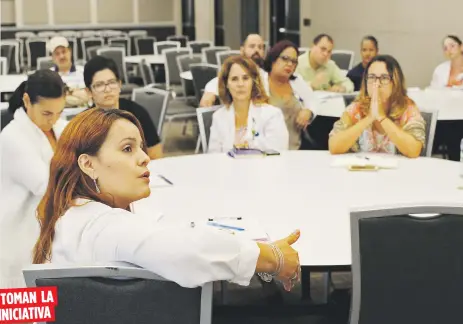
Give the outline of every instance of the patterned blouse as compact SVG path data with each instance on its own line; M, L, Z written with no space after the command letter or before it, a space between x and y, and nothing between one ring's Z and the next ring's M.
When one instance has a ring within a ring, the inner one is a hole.
M397 154L399 153L394 144L386 134L382 134L373 128L373 124L365 130L351 149L350 152L371 152ZM411 135L417 140L422 143L424 149L425 144L425 122L414 102L410 102L408 106L401 116L395 120L391 119L394 123L404 131ZM333 129L330 134L331 136L352 126L367 116L365 114L360 108L360 103L354 102L346 108L346 111L348 118L343 117L334 124Z

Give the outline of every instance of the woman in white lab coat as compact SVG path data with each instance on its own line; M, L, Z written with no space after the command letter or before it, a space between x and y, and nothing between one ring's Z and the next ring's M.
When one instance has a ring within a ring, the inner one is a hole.
M32 249L35 243L39 230L39 225L36 218L36 208L45 191L48 182L50 162L58 139L66 124L60 117L65 105L65 85L57 73L47 70L42 70L30 75L27 81L20 85L9 101L9 111L14 114L14 118L3 130L0 134L1 174L0 235L0 288L25 287L21 270L23 266L32 263Z
M208 150L209 153L226 152L236 147L242 147L259 149L264 151L271 150L281 151L288 149L288 133L281 110L268 104L268 99L256 64L251 60L242 56L232 56L225 60L219 76L219 97L224 105L213 114Z
M431 83L431 87L438 87L442 88L447 87L463 87L463 44L461 40L456 36L452 35L448 35L444 40L443 47L445 56L449 59L445 62L436 67L434 71L433 76Z
M34 250L34 263L44 263L48 261L58 264L66 263L91 264L97 262L128 262L145 268L184 287L195 287L211 281L226 280L246 286L255 272L272 273L284 282L288 290L298 278L300 273L298 254L291 246L299 237L298 231L285 238L270 245L243 239L212 227L183 225L164 227L153 218L131 213L131 203L149 196L150 192L148 164L150 160L146 152L146 146L140 123L131 113L118 109L106 109L94 108L77 115L68 125L58 143L57 150L51 162L50 177L46 193L38 208L38 215L41 225L41 232Z

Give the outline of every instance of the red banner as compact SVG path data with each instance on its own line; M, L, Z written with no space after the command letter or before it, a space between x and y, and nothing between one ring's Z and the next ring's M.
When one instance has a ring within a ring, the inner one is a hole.
M0 290L0 323L42 322L51 322L55 321L55 307L57 304L57 287L37 287L35 288L1 289Z

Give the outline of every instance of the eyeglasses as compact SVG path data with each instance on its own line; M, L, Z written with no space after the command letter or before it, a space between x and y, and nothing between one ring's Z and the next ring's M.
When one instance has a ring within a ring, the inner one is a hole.
M283 56L279 56L280 60L281 58L283 62L287 64L290 63L294 64L292 65L297 65L298 63L298 59L294 59L288 56L284 55Z
M392 81L392 77L389 75L384 74L380 76L377 76L373 74L369 74L366 78L368 83L372 84L376 83L376 80L379 80L380 84L383 85L387 85Z
M117 89L120 87L120 84L118 80L114 79L113 79L106 82L98 82L91 86L97 92L103 92L105 91L107 86L112 90Z

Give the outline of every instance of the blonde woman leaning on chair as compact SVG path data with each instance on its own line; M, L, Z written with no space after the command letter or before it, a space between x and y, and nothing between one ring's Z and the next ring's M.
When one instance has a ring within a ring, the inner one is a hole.
M381 55L376 57L367 65L359 98L346 109L339 121L336 122L330 135L329 144L329 149L332 154L341 154L350 151L377 152L394 154L398 153L411 158L418 157L425 144L425 123L415 103L407 96L403 73L398 62L390 55Z
M235 147L255 148L262 150L275 150L279 151L288 149L288 133L281 110L268 104L268 97L262 84L257 65L251 60L242 56L232 56L225 60L219 75L219 95L224 106L218 109L214 114L210 131L209 152L226 152Z

